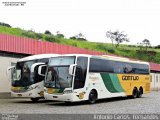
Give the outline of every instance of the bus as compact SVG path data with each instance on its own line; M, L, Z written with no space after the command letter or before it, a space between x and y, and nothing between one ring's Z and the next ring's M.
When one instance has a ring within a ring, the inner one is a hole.
M57 55L55 54L39 54L37 55L33 55L28 57L22 58L17 61L16 66L12 66L7 69L8 73L10 73L9 71L11 71L11 73L12 74L8 74L8 76L11 80L11 96L14 97L25 97L30 98L33 102L37 102L39 99L44 97L44 80L45 76L39 75L38 72L38 68L40 65L44 65L48 64L49 58L54 57ZM45 70L43 70L43 73L45 73Z
M44 91L44 95L45 99L50 100L69 102L85 101L87 100L91 103L95 103L96 100L105 98L131 96L134 98L138 98L142 97L142 94L150 92L150 68L149 63L145 62L131 60L126 58L107 56L108 55L96 56L91 55L73 54L75 55L70 54L66 55L63 55L50 58L47 68L45 76ZM39 66L39 74L44 75L41 72L44 66Z

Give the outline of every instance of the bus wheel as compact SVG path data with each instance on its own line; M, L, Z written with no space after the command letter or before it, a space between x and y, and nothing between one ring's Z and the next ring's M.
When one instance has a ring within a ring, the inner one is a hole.
M138 91L136 87L133 89L132 96L132 98L137 98L138 94Z
M136 97L141 98L143 93L143 88L142 90L141 86L138 92L138 96Z
M96 102L97 98L97 94L96 90L91 90L91 92L89 94L89 103L93 104L94 103Z
M38 102L39 100L39 98L31 98L32 102Z

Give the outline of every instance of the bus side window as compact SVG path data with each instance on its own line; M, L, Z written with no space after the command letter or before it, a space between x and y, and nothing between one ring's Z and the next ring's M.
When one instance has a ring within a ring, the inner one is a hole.
M133 73L133 69L131 65L132 64L124 63L123 72L126 73Z
M123 71L122 63L118 62L114 62L114 68L113 66L114 70L114 73L122 73Z
M77 66L76 69L76 74L75 72L76 79L85 79L82 77L84 77L82 72L82 68L79 66Z
M37 83L43 81L45 77L38 74L38 69L39 65L35 67L34 72L34 78L33 78L35 83ZM44 74L46 70L43 70L43 72Z
M83 88L85 83L86 78L87 66L88 62L88 58L86 57L78 57L77 59L77 63L75 75L74 88L74 89Z

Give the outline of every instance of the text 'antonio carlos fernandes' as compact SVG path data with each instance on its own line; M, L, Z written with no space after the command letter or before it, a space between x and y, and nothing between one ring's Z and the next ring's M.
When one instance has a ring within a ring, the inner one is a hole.
M95 115L94 114L93 119L98 120L159 120L160 116L160 115L150 114L98 114L100 115Z

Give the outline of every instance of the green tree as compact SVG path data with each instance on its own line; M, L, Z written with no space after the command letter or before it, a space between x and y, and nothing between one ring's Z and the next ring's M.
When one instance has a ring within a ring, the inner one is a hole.
M70 39L74 40L78 39L74 36L70 37Z
M106 32L106 36L111 39L112 43L112 48L114 45L114 40L116 43L116 49L118 47L120 43L125 42L129 42L129 39L127 38L127 34L124 34L124 33L117 30L118 31L115 31L111 32L113 31L108 31Z
M55 32L58 34L56 36L60 38L64 38L65 37L64 34L60 33L60 31Z
M148 39L144 39L142 42L145 47L146 52L147 50L151 45L149 40Z
M78 34L71 37L70 38L70 39L83 41L87 41L86 37L84 37L86 36L81 33Z
M4 26L12 28L10 27L12 26L6 23L0 22L0 26Z
M46 34L51 35L52 33L48 30L47 30L43 33Z

